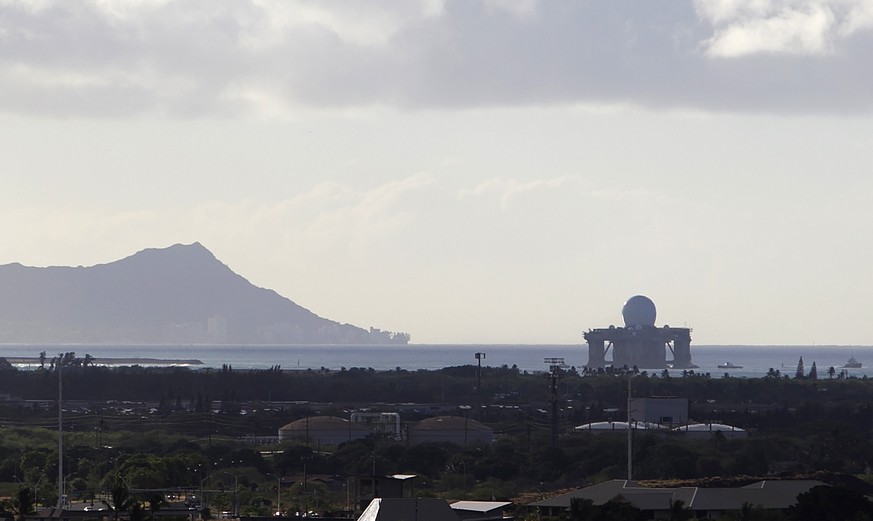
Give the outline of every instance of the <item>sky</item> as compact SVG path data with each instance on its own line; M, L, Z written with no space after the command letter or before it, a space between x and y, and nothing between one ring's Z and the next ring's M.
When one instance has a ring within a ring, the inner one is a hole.
M647 294L659 309L656 324L692 328L694 344L873 345L873 0L372 0L364 3L330 0L0 0L0 264L16 262L31 266L89 266L121 259L143 249L199 242L240 275L334 321L411 333L413 343L581 344L584 330L622 324L621 307L631 295Z

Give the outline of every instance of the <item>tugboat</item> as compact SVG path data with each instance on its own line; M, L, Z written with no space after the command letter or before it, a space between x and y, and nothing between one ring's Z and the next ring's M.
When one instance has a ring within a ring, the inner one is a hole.
M858 361L853 357L850 357L846 364L842 367L847 368L860 368L862 367L862 363Z
M741 369L744 367L740 365L736 365L728 361L728 362L721 363L716 366L720 369Z

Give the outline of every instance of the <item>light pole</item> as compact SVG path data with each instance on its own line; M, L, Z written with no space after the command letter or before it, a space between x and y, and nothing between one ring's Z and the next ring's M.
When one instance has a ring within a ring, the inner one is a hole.
M78 473L74 472L64 476L62 485L63 497L63 503L66 504L68 503L66 487L67 485L67 479L73 476L78 475L76 474Z
M281 476L272 474L267 472L267 476L271 476L276 478L277 482L277 488L276 490L277 494L276 505L276 509L273 516L282 516L281 503L281 488L282 480Z
M282 516L281 501L281 483L282 479L281 477L277 477L277 507L276 516Z
M205 481L209 479L209 474L207 476L200 480L199 489L200 500L201 506L201 510L208 507L206 499L204 495L204 490L203 486Z
M458 408L464 411L465 422L464 433L464 446L467 446L468 435L468 431L469 411L472 408L468 405L462 405Z
M629 483L632 479L633 471L633 465L632 461L633 453L632 447L633 439L631 424L632 412L632 391L631 382L633 377L633 373L629 371L628 378L627 401L627 479Z
M195 490L197 503L201 509L205 506L203 500L202 493L203 495L203 482L205 478L201 479L200 476L203 474L201 465L197 464L199 465L195 468L188 467L188 470L194 473L195 479L195 483L199 482L199 487Z
M57 508L63 509L64 480L63 467L63 425L62 402L62 377L63 355L59 355L56 366L58 375L58 499Z
M238 477L234 474L223 472L224 475L233 477L234 481L234 493L233 514L234 518L238 518Z
M486 354L483 352L475 352L475 358L478 364L477 377L477 415L480 411L481 407L481 361L486 358ZM478 419L481 416L477 416Z
M45 476L43 473L34 485L34 501L35 505L39 505L39 485Z

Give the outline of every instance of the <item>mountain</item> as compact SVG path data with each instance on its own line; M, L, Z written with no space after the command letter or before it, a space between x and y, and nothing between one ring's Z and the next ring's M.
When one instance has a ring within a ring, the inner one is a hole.
M299 344L366 344L407 343L408 335L358 327L322 318L272 290L256 287L222 263L203 245L195 243L159 249L146 249L119 261L88 267L29 267L16 263L0 266L0 343L170 343Z

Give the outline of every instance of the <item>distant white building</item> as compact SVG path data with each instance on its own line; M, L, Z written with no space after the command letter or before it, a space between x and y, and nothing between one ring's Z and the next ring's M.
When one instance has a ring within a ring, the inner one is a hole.
M630 417L632 421L655 423L665 425L680 425L688 421L688 413L689 407L687 398L665 397L655 397L653 398L631 398L631 406Z
M741 428L718 423L698 423L694 424L684 425L673 429L673 432L676 432L687 438L710 438L720 432L722 436L729 439L736 439L747 438L748 432Z
M454 416L438 416L422 420L408 429L408 437L410 444L415 444L427 442L448 442L463 446L474 443L491 443L494 439L493 430L485 425L473 419Z
M314 416L296 420L279 428L278 433L279 441L300 440L318 443L324 445L334 445L364 438L371 433L370 429L364 425L352 422L342 418L327 416Z
M593 434L603 434L613 432L627 432L629 423L620 421L604 421L602 422L594 422L573 427L575 432L589 432ZM645 422L631 422L630 425L633 430L660 432L667 432L668 429L658 424Z
M219 342L223 342L227 340L228 332L228 322L226 318L221 316L216 315L208 318L207 321L207 336L212 341Z

